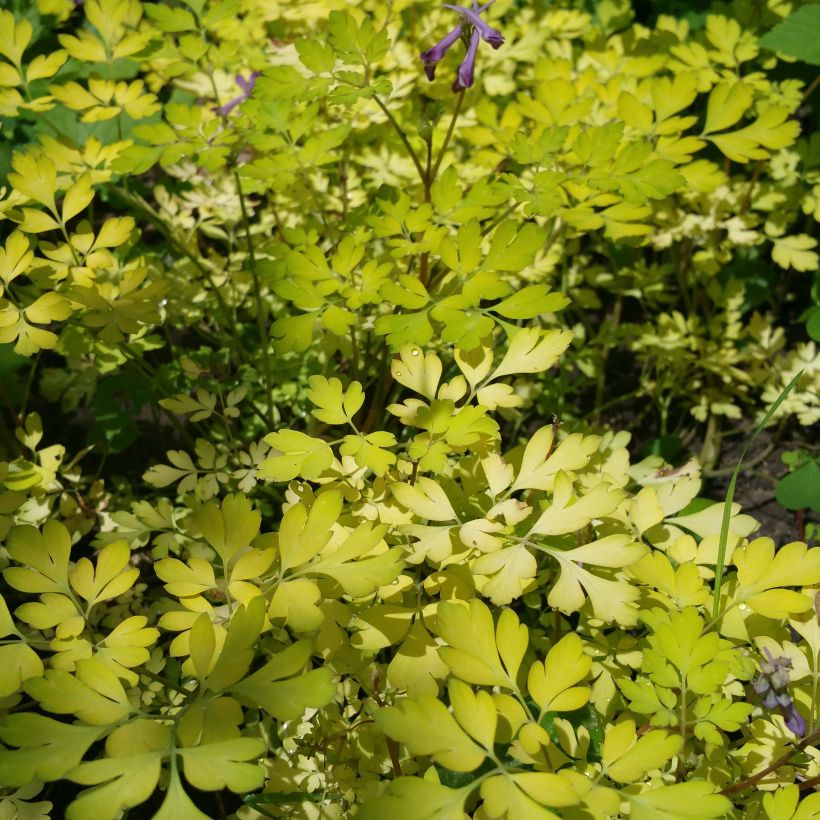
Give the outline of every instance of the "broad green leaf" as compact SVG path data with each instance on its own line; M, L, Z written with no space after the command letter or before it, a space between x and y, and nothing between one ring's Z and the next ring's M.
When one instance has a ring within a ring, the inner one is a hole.
M807 5L795 9L791 14L776 25L758 41L764 47L780 53L814 65L820 65L820 8L814 5Z

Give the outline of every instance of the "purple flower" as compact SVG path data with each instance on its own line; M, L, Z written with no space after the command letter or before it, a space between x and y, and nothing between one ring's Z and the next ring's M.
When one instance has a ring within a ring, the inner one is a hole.
M443 58L447 50L456 42L460 39L462 32L462 26L458 25L450 32L437 44L430 49L421 54L421 60L423 61L426 74L429 80L434 80L436 66Z
M429 81L434 79L436 66L443 58L446 52L457 40L465 38L468 33L467 53L459 68L453 87L453 91L461 91L472 86L474 81L476 56L480 40L483 39L496 49L504 43L504 39L500 32L490 26L480 16L495 0L490 0L481 7L476 0L473 0L473 8L469 9L461 6L445 4L444 7L462 14L463 22L450 31L440 42L420 55Z
M504 39L501 33L487 24L480 16L495 0L491 0L479 9L478 3L474 0L472 10L456 5L444 4L444 7L461 13L472 26L475 31L478 31L482 39L489 43L494 49L498 49L504 43Z
M791 661L788 657L774 658L768 648L763 648L767 659L760 663L761 674L754 680L752 685L755 692L763 696L762 705L767 709L771 710L778 709L783 716L787 727L798 737L803 737L806 732L806 722L797 710L787 690L789 679L789 671L792 665Z
M223 105L215 109L221 116L225 117L236 107L250 97L255 84L256 80L262 73L258 71L254 71L250 75L247 80L240 75L236 76L235 81L242 93Z
M469 46L465 58L459 67L457 75L452 87L454 91L459 91L473 86L474 78L475 61L480 38L478 32L474 29L472 33Z

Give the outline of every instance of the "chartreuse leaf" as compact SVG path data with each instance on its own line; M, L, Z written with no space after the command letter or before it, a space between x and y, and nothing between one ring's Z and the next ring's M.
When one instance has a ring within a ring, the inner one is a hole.
M304 567L301 572L333 578L344 589L345 593L357 598L372 594L378 588L392 583L400 573L403 565L400 548L388 549L383 539L388 527L384 525L375 525L365 522L348 534L344 541L336 550L326 550L319 559ZM299 575L301 571L296 571L293 575Z
M468 602L442 602L437 609L437 630L447 645L439 650L439 655L455 676L468 683L516 689L515 679L521 662L521 649L524 636L519 627L518 620L512 613L495 627L491 612L485 604L477 598ZM502 640L512 638L514 642L513 650L505 650L503 663L498 648Z
M416 345L409 345L400 350L398 360L394 360L391 364L391 372L396 381L431 400L436 397L436 392L442 373L443 367L441 361L437 355L431 352L426 354Z
M278 482L289 481L297 476L310 480L318 478L333 463L333 453L329 445L322 440L294 430L281 430L265 436L264 441L273 449L274 454L261 462L258 469L259 478Z
M171 727L160 722L140 719L113 730L106 740L106 757L96 760L84 762L67 772L66 777L83 785L98 785L84 792L66 809L67 820L85 820L92 817L104 820L118 818L123 810L138 805L148 799L157 788L163 760L168 755L171 739Z
M139 570L130 566L131 551L126 541L120 540L106 545L97 556L96 567L85 556L79 559L70 573L69 578L72 587L91 607L99 601L117 597L131 588L139 576Z
M555 476L559 471L572 471L581 469L588 463L593 453L597 451L600 444L600 436L584 436L579 433L573 433L565 439L553 450L556 429L551 425L542 427L532 436L525 449L517 477L512 487L513 491L524 489L552 490Z
M199 810L188 795L181 783L174 759L172 759L170 775L165 798L158 812L154 815L153 820L211 820L208 816Z
M567 330L542 330L536 327L518 329L510 340L507 352L499 365L492 374L492 380L511 375L537 373L546 371L556 363L559 357L567 348L572 340L572 332Z
M219 691L241 679L246 673L255 655L257 642L264 622L266 604L264 598L257 594L244 605L237 608L231 619L226 633L223 628L214 626L208 613L204 612L194 619L187 637L187 648L190 659L183 663L183 673L198 676L204 688Z
M16 787L35 780L51 781L64 777L67 772L78 765L91 745L108 732L108 726L87 725L61 722L46 716L30 712L24 712L7 715L0 724L0 738L7 747L19 747L0 749L0 783Z
M695 820L725 817L732 811L732 804L728 797L715 793L717 787L713 784L699 780L694 780L642 791L626 789L620 792L630 803L630 817L634 820Z
M491 310L509 319L517 320L524 319L531 319L546 313L555 313L567 306L570 301L564 294L550 291L548 285L531 285L518 290L512 295L492 306Z
M603 745L603 759L602 763L605 774L611 779L620 783L631 783L639 780L647 773L660 768L672 758L683 746L683 738L679 735L672 735L660 730L650 731L638 738L636 733L634 720L626 720L608 728Z
M323 376L314 375L308 379L310 387L307 393L308 398L317 407L311 412L315 417L328 424L335 425L347 423L351 424L354 416L362 406L365 398L361 383L355 381L345 390L340 380L336 378L327 379Z
M449 769L461 772L474 771L485 760L486 752L469 737L443 703L436 698L424 696L417 699L403 699L396 705L379 710L375 717L377 725L385 734L404 745L415 755L425 755Z
M706 135L729 128L738 122L751 105L754 95L754 90L751 85L739 82L717 84L710 94L707 104L706 120L702 134Z
M472 738L488 752L492 752L494 746L497 723L497 714L495 704L491 695L484 691L474 692L470 686L452 677L448 683L448 689L450 704L453 710L453 714L458 722Z
M582 707L588 702L590 694L589 686L575 686L588 675L591 665L591 658L583 652L582 640L575 633L569 633L551 648L543 662L535 662L530 669L527 682L528 693L540 707L542 715L547 712L573 711Z
M735 550L732 559L737 567L737 585L732 598L732 604L745 604L759 614L771 618L782 618L809 610L812 606L812 599L801 593L782 588L791 586L810 587L820 582L820 547L808 548L801 541L787 544L775 552L774 543L770 538L756 538L745 547Z
M112 670L100 660L89 658L76 661L76 675L57 669L48 669L42 678L33 678L25 682L25 689L45 710L60 714L73 714L89 724L100 726L115 723L125 718L134 710L120 681Z
M559 774L539 772L522 772L518 773L507 773L489 778L482 783L480 792L484 802L482 809L485 816L498 820L515 817L549 820L558 816L544 807L565 807L579 804L581 800L578 794L569 782Z
M464 804L473 786L454 789L429 780L416 777L400 777L389 782L386 794L367 803L355 815L361 820L383 820L387 818L394 820L418 820L423 817L429 820L464 820Z
M203 537L219 556L225 567L241 551L247 548L258 533L261 525L261 514L253 506L247 497L241 494L234 494L226 497L221 504L211 500L198 509L193 518Z
M181 757L185 777L192 786L203 791L213 791L225 788L237 793L248 792L260 788L265 779L264 769L256 761L265 753L266 745L261 739L246 737L239 737L189 748L179 748L176 753Z
M33 526L25 525L13 528L9 534L7 544L8 553L11 558L24 566L20 567L10 567L4 571L4 576L8 584L21 592L34 593L57 592L67 591L68 585L68 570L71 547L71 539L66 527L55 519L49 519L43 527L42 534Z
M262 709L280 720L289 720L298 717L309 707L318 708L327 704L337 692L331 668L323 667L300 674L311 656L312 643L306 640L295 643L281 651L272 655L270 660L257 671L228 687L229 691L235 694L242 700Z
M431 521L450 521L457 520L457 516L445 491L437 482L430 478L419 476L414 484L403 482L397 482L391 485L391 491L395 499L421 519Z
M603 483L597 485L584 495L576 496L573 492L572 481L566 473L557 473L554 484L552 503L546 508L533 525L530 531L531 535L558 535L576 531L582 529L594 519L602 518L613 512L624 498L624 492L619 488L612 487Z
M328 543L332 535L332 529L338 519L342 509L342 495L337 489L317 495L309 509L302 503L290 507L283 516L277 539L280 559L280 565L283 572L306 564L318 555Z
M18 642L4 642L0 647L0 698L5 698L19 691L23 682L29 678L38 677L43 674L44 667L39 655L22 640ZM5 601L0 594L0 639L10 635L20 636Z

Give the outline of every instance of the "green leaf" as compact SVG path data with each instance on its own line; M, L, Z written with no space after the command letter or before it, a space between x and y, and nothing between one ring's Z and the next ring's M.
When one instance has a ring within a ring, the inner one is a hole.
M358 820L421 820L464 820L464 804L468 794L473 789L469 786L462 789L452 789L428 780L415 777L401 777L389 782L386 794L365 804L356 814Z
M333 453L329 445L322 440L294 430L287 429L266 435L264 440L273 450L279 452L262 461L258 469L258 476L262 479L280 482L289 481L298 476L311 480L318 478L333 462Z
M820 513L820 466L816 460L812 460L805 463L794 471L778 481L776 485L776 493L777 501L784 507L791 510L810 509Z
M49 717L29 712L8 715L0 724L0 738L7 747L20 747L0 749L0 782L12 786L19 786L35 780L50 781L60 779L71 769L78 765L91 745L107 733L109 727L91 726L75 723L64 723Z
M363 405L365 398L361 383L354 380L345 391L339 379L334 377L328 379L323 376L315 375L308 378L310 388L307 393L308 398L317 407L311 412L319 420L331 425L351 423L354 416Z
M157 788L163 760L169 752L171 740L170 727L155 721L139 720L116 729L110 734L106 742L106 757L82 763L67 773L68 778L84 785L105 784L82 792L66 811L66 820L84 820L91 817L109 820L119 817L121 812L146 801Z
M261 787L265 779L265 771L258 762L246 762L257 760L264 755L266 748L265 742L252 737L242 737L190 748L177 748L177 754L182 758L184 774L189 783L198 789L205 791L214 791L226 788L237 793L252 791Z
M625 790L620 793L630 802L630 819L635 820L696 820L725 817L732 811L732 803L727 797L715 793L717 786L703 781L693 780L648 790L637 791Z
M228 495L221 503L211 501L201 506L192 517L194 524L208 543L215 551L225 566L239 553L247 548L260 531L261 515L253 506L248 498L240 494Z
M524 319L531 319L546 313L555 313L567 306L570 302L569 298L558 292L551 292L548 285L531 285L520 290L493 306L491 310L507 318L515 320Z
M309 707L318 708L326 705L335 695L336 688L330 668L326 667L299 674L310 658L312 647L311 641L299 641L272 656L262 668L230 687L229 690L244 700L264 710L279 720L291 720L297 718Z
M820 6L814 5L806 5L797 9L775 26L758 41L761 46L814 65L820 65Z
M379 710L376 714L376 723L385 734L403 744L415 755L427 755L448 768L463 772L475 770L484 760L487 753L468 736L442 702L436 698L424 696L417 699L406 699L399 701L397 705Z

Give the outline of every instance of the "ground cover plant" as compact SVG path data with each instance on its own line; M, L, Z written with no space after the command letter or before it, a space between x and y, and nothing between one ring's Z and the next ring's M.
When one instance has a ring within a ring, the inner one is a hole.
M820 547L813 546L819 500L816 424L820 416L820 283L814 224L820 207L820 146L815 127L820 4L777 0L709 4L499 0L462 6L404 0L179 0L6 0L0 4L0 484L0 816L7 818L324 818L478 820L537 818L810 818L820 815ZM788 511L788 538L777 538L736 500L757 483ZM715 482L732 473L727 499ZM767 456L783 466L761 476Z

